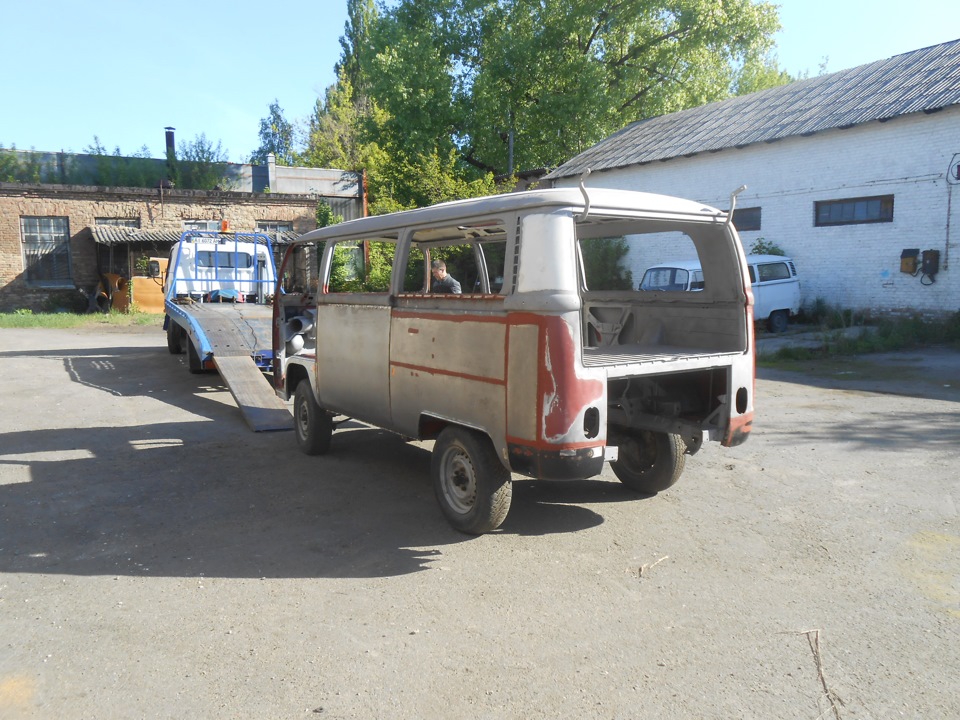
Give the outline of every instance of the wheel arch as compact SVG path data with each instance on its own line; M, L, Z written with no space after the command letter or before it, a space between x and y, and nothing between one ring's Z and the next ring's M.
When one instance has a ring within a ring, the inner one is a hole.
M287 365L284 378L284 394L288 400L295 392L298 385L305 379L312 384L311 375L306 366L299 363L291 363ZM315 395L315 388L312 387Z

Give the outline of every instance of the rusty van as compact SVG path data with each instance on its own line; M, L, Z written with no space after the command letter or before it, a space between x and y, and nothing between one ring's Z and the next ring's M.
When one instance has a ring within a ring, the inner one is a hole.
M659 195L618 190L573 188L540 190L453 202L393 214L359 219L306 233L287 250L274 300L274 382L277 395L293 401L296 440L306 454L325 454L337 425L349 417L414 439L434 440L430 470L436 497L447 520L458 530L476 535L496 529L505 519L511 502L511 473L536 479L584 479L600 474L606 461L622 484L649 496L672 486L682 474L686 455L696 453L707 440L734 447L746 439L752 426L754 378L752 298L743 249L727 213L696 202ZM643 293L623 269L680 251L696 254L704 269L703 291ZM462 292L433 292L431 267L440 258Z

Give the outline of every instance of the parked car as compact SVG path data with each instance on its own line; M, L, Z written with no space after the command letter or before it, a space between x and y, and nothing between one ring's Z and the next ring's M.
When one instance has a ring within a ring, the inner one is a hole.
M800 281L794 261L790 257L771 255L750 255L746 257L754 300L754 320L765 322L772 332L782 332L787 329L789 318L796 315L800 308ZM652 266L646 270L639 286L640 291L693 292L702 291L709 280L710 270L705 274L699 260L677 260Z

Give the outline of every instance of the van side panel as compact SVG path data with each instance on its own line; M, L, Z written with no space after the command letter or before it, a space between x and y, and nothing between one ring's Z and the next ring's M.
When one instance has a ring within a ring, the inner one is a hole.
M411 309L395 310L392 315L390 358L390 391L392 407L392 427L403 434L415 437L421 436L421 422L431 419L455 422L485 431L499 449L504 446L506 403L505 354L507 328L504 316L493 314L470 314L462 310L450 312L420 311Z
M509 331L507 368L508 376L507 415L508 440L516 442L532 442L537 439L538 395L538 387L539 361L531 362L531 358L539 358L540 326L530 318L524 321L512 317Z

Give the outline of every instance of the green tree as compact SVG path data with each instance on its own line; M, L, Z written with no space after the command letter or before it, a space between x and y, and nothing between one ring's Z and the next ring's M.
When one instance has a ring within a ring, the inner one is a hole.
M277 163L281 165L292 165L294 161L294 147L295 141L293 124L287 121L277 99L269 105L269 114L260 120L260 127L259 131L260 145L251 155L250 162L256 164L267 164L267 155L272 153L275 157Z
M624 267L623 261L629 250L627 243L623 238L596 238L581 241L581 246L587 287L592 289L615 290L628 290L633 289L633 281L632 272Z
M177 162L180 179L180 187L191 189L210 190L220 187L225 187L226 183L225 175L228 157L219 140L215 145L202 133L189 142L181 141L178 148L178 157Z
M369 81L371 98L389 114L383 129L387 137L417 152L435 149L443 153L448 143L458 147L460 159L485 172L506 173L512 138L515 168L556 165L633 121L725 98L736 88L742 70L755 74L759 59L765 58L779 25L775 5L751 0L618 0L401 0L384 13L370 35L375 52Z

